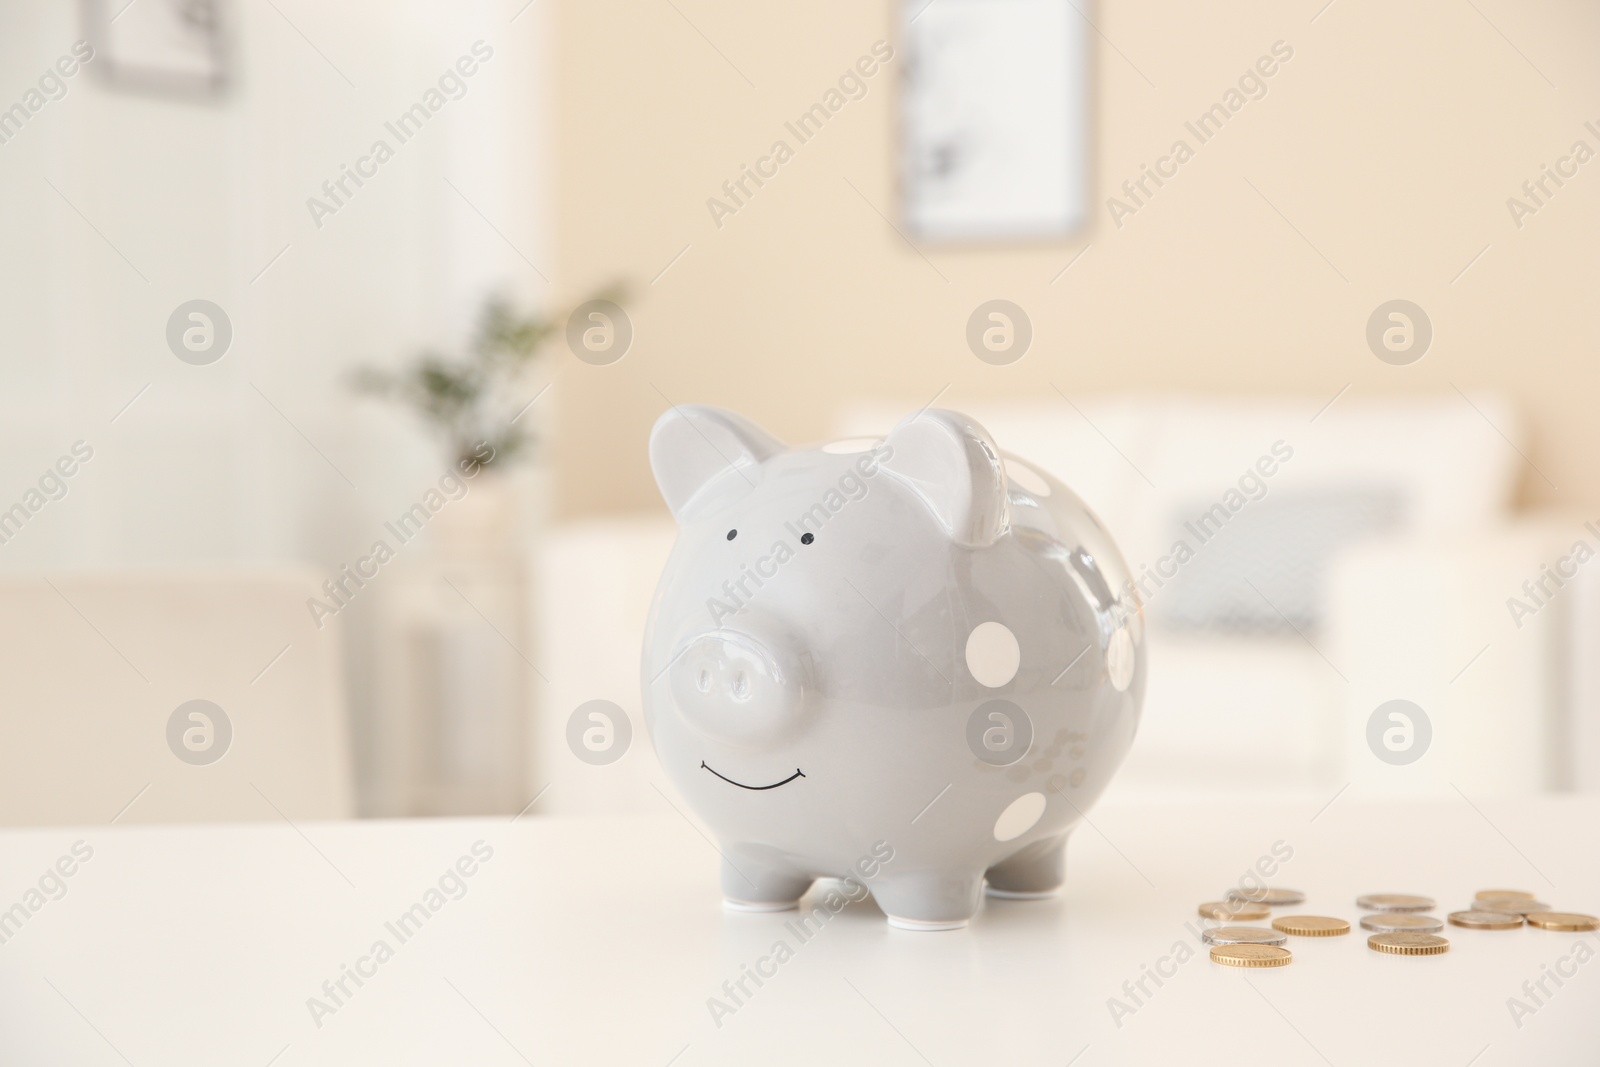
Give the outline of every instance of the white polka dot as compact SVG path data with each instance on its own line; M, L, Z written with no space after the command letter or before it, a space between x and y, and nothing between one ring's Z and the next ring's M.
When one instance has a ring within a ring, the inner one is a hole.
M1046 497L1050 495L1050 488L1048 483L1037 471L1022 463L1007 457L1004 462L1007 475L1011 482L1037 497Z
M1111 683L1117 691L1125 691L1131 683L1133 677L1135 664L1135 652L1132 639L1125 626L1118 629L1112 636L1107 651L1107 669Z
M1016 674L1020 665L1020 649L1015 635L1002 623L991 621L978 625L971 631L965 647L965 659L970 672L977 681L988 688L997 688L1006 685Z
M993 833L996 840L1004 842L1017 838L1032 828L1040 819L1046 809L1046 797L1041 792L1030 792L1016 799L999 816L994 826Z
M867 452L879 444L879 439L873 438L854 438L834 441L822 446L822 451L831 454L851 454Z

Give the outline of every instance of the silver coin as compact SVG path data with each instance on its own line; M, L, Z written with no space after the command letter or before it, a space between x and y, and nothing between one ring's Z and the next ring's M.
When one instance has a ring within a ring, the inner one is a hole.
M1536 912L1549 911L1549 907L1541 902L1533 900L1480 900L1474 900L1471 910L1499 912L1516 915L1525 915Z
M1431 915L1392 912L1374 914L1363 916L1360 921L1361 928L1380 933L1414 932L1421 933L1432 933L1442 930L1444 923Z
M1247 926L1223 926L1206 930L1202 934L1202 939L1205 943L1215 945L1257 944L1266 945L1284 945L1288 937L1279 931L1266 928Z
M1255 889L1234 888L1229 890L1225 898L1229 900L1240 900L1264 904L1270 907L1297 905L1305 902L1305 894L1298 890L1281 888L1263 887Z
M1357 898L1357 906L1363 910L1377 912L1419 912L1430 911L1437 905L1433 898L1415 895L1383 893L1363 895Z
M1452 925L1460 927L1495 930L1520 928L1524 924L1522 916L1512 913L1474 909L1450 913L1449 921Z

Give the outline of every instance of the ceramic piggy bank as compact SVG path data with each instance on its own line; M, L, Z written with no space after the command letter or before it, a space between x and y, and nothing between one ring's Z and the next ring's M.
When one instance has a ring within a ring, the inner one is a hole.
M655 749L670 779L716 836L723 858L721 885L728 907L756 910L793 908L817 878L842 877L868 890L894 926L927 930L963 927L987 894L1015 898L1052 897L1063 883L1066 838L1118 766L1135 733L1145 682L1143 619L1126 566L1101 523L1068 488L1037 468L999 451L983 427L959 413L926 409L899 425L885 439L792 450L744 418L715 408L683 406L662 415L650 438L651 467L680 531L654 600L643 655L644 715Z

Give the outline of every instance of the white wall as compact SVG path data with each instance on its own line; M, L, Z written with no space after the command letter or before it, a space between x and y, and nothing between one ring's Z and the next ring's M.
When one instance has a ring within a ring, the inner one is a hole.
M218 102L195 102L137 94L105 85L92 62L0 149L0 482L0 510L11 505L79 438L93 446L94 457L18 536L0 546L0 571L307 561L328 569L361 553L389 518L437 480L444 461L409 419L351 395L346 383L353 364L399 360L426 346L459 344L486 292L496 288L527 306L548 302L550 269L545 217L543 13L515 2L236 0L224 8L232 22L233 86ZM458 99L449 103L334 216L315 226L305 200L380 137L396 143L382 125L413 103L479 39L494 49ZM0 6L0 109L16 101L83 33L75 3ZM175 359L165 343L165 323L176 305L195 297L216 301L232 318L235 340L222 361L199 368Z
M0 569L292 559L337 560L365 543L366 527L435 478L433 453L409 423L352 396L344 384L352 363L401 358L423 345L458 342L484 292L496 286L528 304L544 300L548 285L445 182L451 181L536 265L546 259L539 143L541 39L537 6L509 24L514 5L358 2L334 6L284 0L277 5L356 85L353 89L270 4L233 5L236 86L218 103L192 103L119 92L96 79L92 62L0 152L0 499L8 504L78 438L97 450L66 499L45 509L23 535L0 547ZM319 232L304 201L384 132L382 124L410 104L478 38L495 49L461 100L450 103ZM0 11L0 99L11 104L81 35L74 5L8 5ZM164 344L165 320L176 305L197 296L218 302L235 323L233 347L218 364L194 368L175 359ZM287 416L355 485L354 490L282 417ZM151 388L113 424L109 420L148 382ZM287 245L289 250L258 281L252 279Z

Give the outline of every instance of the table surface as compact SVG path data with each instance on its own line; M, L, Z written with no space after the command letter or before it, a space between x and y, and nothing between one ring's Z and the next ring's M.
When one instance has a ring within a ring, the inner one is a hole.
M1549 798L1370 805L1342 796L1324 809L1286 804L1095 809L1071 842L1065 896L1046 902L987 901L969 929L938 934L892 930L872 903L851 904L803 940L787 914L726 913L716 891L717 854L696 827L664 805L661 818L590 820L541 818L12 830L0 834L0 955L0 1062L8 1065L607 1064L1133 1064L1269 1062L1275 1064L1594 1064L1600 1056L1600 934L1446 929L1452 951L1430 958L1385 957L1368 949L1364 935L1290 941L1296 959L1285 969L1243 971L1212 964L1195 939L1197 903L1216 899L1262 857L1293 850L1272 881L1308 893L1300 912L1359 919L1353 898L1366 891L1418 892L1438 898L1441 918L1483 888L1528 888L1559 909L1600 913L1599 798ZM735 1002L723 989L757 965L770 975Z

